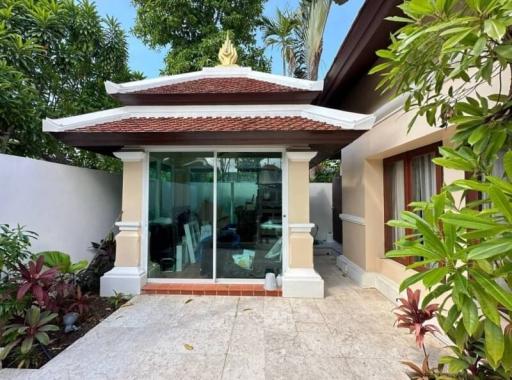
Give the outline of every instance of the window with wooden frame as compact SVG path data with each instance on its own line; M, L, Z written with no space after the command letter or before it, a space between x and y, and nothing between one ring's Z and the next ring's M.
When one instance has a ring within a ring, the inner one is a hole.
M439 142L384 159L383 163L384 167L384 222L394 219L399 219L401 212L408 208L409 204L414 201L424 201L429 200L431 196L439 192L442 186L443 178L442 168L435 165L431 160L439 155L438 149L442 144ZM388 251L394 249L394 242L411 232L403 229L395 228L385 225L385 250ZM414 258L398 258L395 260L405 265L413 264Z

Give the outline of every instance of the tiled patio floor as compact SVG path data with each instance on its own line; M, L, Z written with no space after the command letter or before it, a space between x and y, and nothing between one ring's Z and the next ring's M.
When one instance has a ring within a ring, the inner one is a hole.
M57 379L242 379L246 380L267 379L369 379L390 380L407 379L399 361L405 359L420 361L422 357L420 351L414 347L414 338L393 327L392 304L375 290L358 288L337 270L332 256L316 257L317 268L326 281L326 299L290 299L275 297L202 296L186 295L145 295L134 298L129 306L123 307L40 370L16 375L12 372L0 372L0 378ZM438 354L442 346L436 339L427 339L434 356Z

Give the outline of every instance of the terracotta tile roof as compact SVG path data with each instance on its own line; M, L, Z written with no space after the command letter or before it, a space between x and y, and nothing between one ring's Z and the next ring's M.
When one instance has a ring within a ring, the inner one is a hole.
M110 133L113 132L131 133L144 132L218 132L241 131L322 131L339 130L340 128L333 125L296 116L291 117L217 117L181 118L161 117L139 118L129 118L111 122L107 122L90 126L70 130L70 132Z
M130 92L134 94L162 94L166 95L181 94L195 94L216 93L221 94L244 93L272 93L295 92L301 92L306 90L253 79L240 77L234 77L232 78L207 78L187 81L179 83Z

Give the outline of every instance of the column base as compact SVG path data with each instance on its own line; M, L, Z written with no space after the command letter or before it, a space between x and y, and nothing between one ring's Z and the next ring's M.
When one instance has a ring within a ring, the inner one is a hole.
M114 267L113 269L103 275L100 280L100 296L104 297L113 296L117 293L121 293L129 295L136 295L141 294L141 290L147 280L146 273L137 267Z
M302 298L324 298L324 281L318 273L312 268L291 268L284 272L282 290L283 288L283 297Z

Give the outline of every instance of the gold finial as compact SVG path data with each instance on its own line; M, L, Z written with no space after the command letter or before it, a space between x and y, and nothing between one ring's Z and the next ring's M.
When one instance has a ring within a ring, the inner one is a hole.
M229 38L229 32L226 32L226 39L222 46L219 50L218 57L221 64L220 66L237 66L236 63L238 57L236 49L232 43Z

